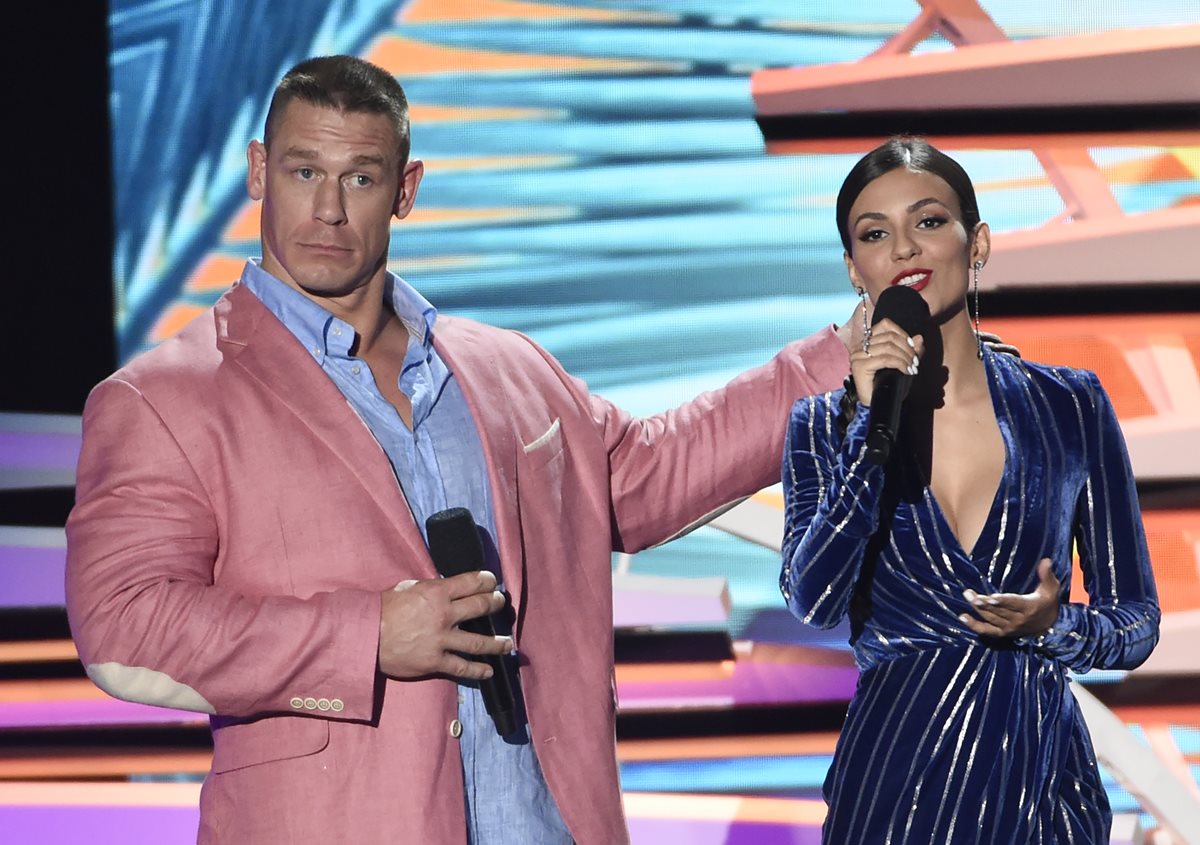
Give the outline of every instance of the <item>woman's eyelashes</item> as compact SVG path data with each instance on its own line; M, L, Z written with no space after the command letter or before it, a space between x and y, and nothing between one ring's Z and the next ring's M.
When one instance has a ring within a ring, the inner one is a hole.
M950 221L948 216L934 214L921 217L913 226L919 230L934 230L944 226ZM888 230L880 227L871 227L860 232L857 237L859 241L866 242L878 241L888 236Z

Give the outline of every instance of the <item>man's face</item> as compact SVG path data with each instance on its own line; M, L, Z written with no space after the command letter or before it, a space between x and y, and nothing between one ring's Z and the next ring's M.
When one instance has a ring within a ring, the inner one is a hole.
M313 297L341 297L384 277L392 217L404 218L410 210L422 172L421 162L400 162L397 135L386 115L346 112L293 100L287 107L273 130L270 150L255 140L248 148L248 192L253 199L263 201L261 216L263 269Z

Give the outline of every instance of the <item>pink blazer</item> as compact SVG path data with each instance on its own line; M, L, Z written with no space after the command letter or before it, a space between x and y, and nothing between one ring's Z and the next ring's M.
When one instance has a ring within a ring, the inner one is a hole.
M76 503L68 523L67 603L73 634L89 676L115 697L211 713L215 755L201 795L201 843L464 843L465 835L460 757L449 726L456 715L456 684L449 679L390 680L376 671L380 592L403 580L437 576L393 473L370 433L311 357L252 294L235 285L208 314L97 386L86 404ZM437 348L459 380L482 436L491 482L504 580L513 602L524 692L537 754L565 821L580 845L627 842L614 751L611 550L635 551L660 541L720 506L777 481L787 415L795 397L836 388L849 367L846 351L831 329L788 347L767 364L673 411L638 420L593 395L526 336L443 316L435 331Z

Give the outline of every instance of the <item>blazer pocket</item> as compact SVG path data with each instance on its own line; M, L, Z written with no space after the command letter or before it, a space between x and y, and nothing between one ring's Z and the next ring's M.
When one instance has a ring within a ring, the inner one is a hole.
M562 451L561 419L556 417L547 429L527 443L522 438L523 451L527 461L536 466L546 463Z
M214 775L265 763L308 756L324 750L329 744L329 723L326 719L296 716L263 717L255 721L228 723L214 731L214 749L211 768Z

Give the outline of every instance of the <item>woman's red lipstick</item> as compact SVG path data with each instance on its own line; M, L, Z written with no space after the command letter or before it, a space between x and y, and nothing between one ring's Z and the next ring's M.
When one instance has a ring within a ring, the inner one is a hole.
M892 286L901 285L908 287L918 292L926 287L932 276L932 270L921 268L915 268L903 271L896 276L890 283Z

